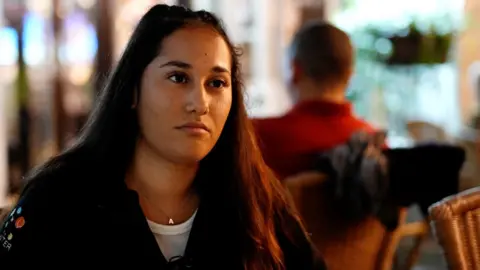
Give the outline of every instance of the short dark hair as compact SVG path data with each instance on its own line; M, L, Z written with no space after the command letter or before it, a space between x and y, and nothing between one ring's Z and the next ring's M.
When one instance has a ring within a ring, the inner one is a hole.
M324 21L314 20L303 25L295 35L290 46L290 56L303 70L307 76L322 84L329 84L348 83L350 78L354 63L354 49L349 37L346 33L333 25Z

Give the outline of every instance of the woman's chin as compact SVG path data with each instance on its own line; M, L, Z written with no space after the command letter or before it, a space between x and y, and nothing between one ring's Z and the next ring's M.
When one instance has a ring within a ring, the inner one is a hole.
M207 156L210 151L210 149L198 148L193 147L188 149L184 149L184 151L178 152L177 153L173 158L175 161L175 163L184 164L195 164L199 162Z

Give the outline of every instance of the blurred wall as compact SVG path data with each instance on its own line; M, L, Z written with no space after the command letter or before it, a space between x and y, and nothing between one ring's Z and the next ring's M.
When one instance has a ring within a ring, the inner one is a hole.
M225 25L227 31L235 44L242 46L244 54L242 59L248 67L248 74L244 78L244 82L247 92L247 105L250 116L256 117L271 116L281 114L290 107L290 100L286 91L282 75L282 61L285 36L284 31L292 27L284 27L291 23L291 17L299 11L298 5L294 4L295 0L237 0L233 1L217 0L192 0L193 9L204 9L213 12L221 18Z
M7 176L7 131L6 102L6 92L0 83L0 208L6 205L6 198L8 185Z
M461 115L464 123L469 123L476 112L478 105L476 95L471 83L468 72L469 67L476 61L480 61L480 0L465 0L465 10L467 22L467 26L466 30L462 32L459 38L459 57L458 63L460 71L460 91L459 96L461 107Z
M6 97L6 92L1 83L0 84L0 207L5 206L7 202L6 198L8 185L7 176L7 128ZM3 26L3 12L0 12L0 27ZM3 1L0 1L0 10L3 10Z
M254 20L251 34L252 38L252 51L251 58L254 64L252 68L252 79L248 87L250 96L259 95L263 95L263 106L254 111L252 109L252 114L259 117L266 116L272 116L282 114L289 108L289 99L282 78L282 69L281 60L283 56L282 40L283 20L281 14L285 5L288 0L280 1L268 0L254 2L252 10Z

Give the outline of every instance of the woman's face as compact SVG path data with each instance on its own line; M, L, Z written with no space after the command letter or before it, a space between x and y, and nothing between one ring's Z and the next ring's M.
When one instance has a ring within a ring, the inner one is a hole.
M228 46L222 37L211 28L204 26L190 26L176 31L162 41L160 54L145 68L141 82L140 95L137 108L141 133L140 143L142 143L162 157L174 163L192 163L197 162L204 158L217 142L226 122L232 103L231 55Z

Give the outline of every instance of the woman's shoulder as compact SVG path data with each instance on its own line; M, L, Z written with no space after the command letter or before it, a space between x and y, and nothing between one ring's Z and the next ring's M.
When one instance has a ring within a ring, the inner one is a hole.
M22 253L28 254L35 249L47 247L47 243L52 242L55 236L46 232L55 232L58 222L65 223L74 215L74 211L69 211L77 197L80 198L80 193L83 188L77 189L75 176L80 174L69 166L59 163L44 164L33 171L26 178L27 183L22 192L16 204L6 216L0 228L0 258L11 258ZM45 238L47 233L50 240Z
M78 165L73 162L60 161L52 160L33 170L26 178L27 183L22 193L22 197L29 196L42 196L42 194L49 195L55 197L55 195L68 194L72 195L78 191L83 190L83 186L88 182L81 179L86 177L86 172L89 170L85 168L81 169Z
M84 191L88 191L88 184L86 172L90 170L81 169L77 164L53 159L34 169L25 177L26 185L22 191L17 204L23 208L27 207L39 210L52 207L61 208L62 205L71 205L72 202L81 197L87 197Z

